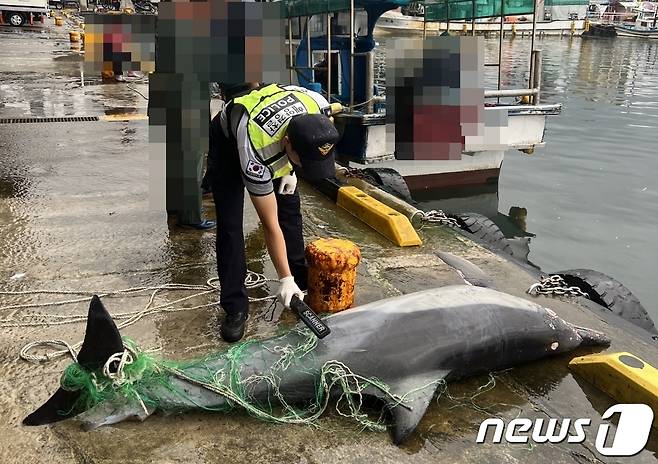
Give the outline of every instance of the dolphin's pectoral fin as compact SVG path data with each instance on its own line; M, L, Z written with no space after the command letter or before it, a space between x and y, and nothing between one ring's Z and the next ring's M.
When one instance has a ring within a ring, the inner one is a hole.
M496 287L492 278L487 275L480 267L465 259L448 252L437 252L436 254L439 258L458 272L464 281L470 285L495 289Z
M404 399L403 403L399 404L389 402L389 407L393 416L393 442L398 445L405 441L416 428L423 417L430 403L434 397L438 389L441 389L445 383L444 377L450 372L446 371L440 371L438 372L428 373L404 379L396 383L392 386L391 391Z

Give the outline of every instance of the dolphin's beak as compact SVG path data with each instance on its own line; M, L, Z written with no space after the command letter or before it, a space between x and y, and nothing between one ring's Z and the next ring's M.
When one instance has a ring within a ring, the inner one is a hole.
M76 391L69 391L59 388L43 405L23 420L23 424L29 426L34 426L52 423L67 419L75 414L73 407L81 394Z
M574 326L574 328L578 334L582 339L581 346L606 346L610 345L611 341L604 333L596 331L592 329Z

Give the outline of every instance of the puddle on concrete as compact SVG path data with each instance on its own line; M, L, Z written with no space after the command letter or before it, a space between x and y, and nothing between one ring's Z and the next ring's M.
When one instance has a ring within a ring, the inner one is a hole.
M116 115L131 114L135 114L139 113L138 109L134 107L115 107L111 108L105 109L104 114L107 115Z
M24 189L25 181L21 182L20 180L13 178L0 177L0 198L13 198L19 196Z

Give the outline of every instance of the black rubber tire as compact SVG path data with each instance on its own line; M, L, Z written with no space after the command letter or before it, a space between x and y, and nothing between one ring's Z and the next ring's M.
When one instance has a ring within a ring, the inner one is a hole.
M513 249L509 244L506 238L500 229L495 223L485 216L477 213L460 213L458 214L451 214L448 216L456 219L459 224L461 229L471 234L477 239L498 251L514 255Z
M408 202L414 202L407 184L403 177L395 170L391 168L367 168L362 170L367 181L372 184L391 194Z
M576 269L557 272L570 286L576 286L588 294L591 300L611 311L627 321L654 334L658 334L658 331L648 313L639 300L630 290L617 280L598 271L583 269Z
M25 17L23 14L16 12L10 12L5 14L5 22L12 26L19 27L24 25L26 21Z

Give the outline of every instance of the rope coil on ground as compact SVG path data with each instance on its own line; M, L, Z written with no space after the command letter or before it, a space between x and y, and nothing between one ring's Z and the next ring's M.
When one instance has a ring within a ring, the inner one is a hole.
M118 329L122 329L136 323L146 316L162 313L188 311L217 306L217 302L208 303L189 307L176 307L180 303L219 292L218 278L211 278L203 285L194 285L173 283L159 286L132 287L127 289L98 292L80 291L37 290L27 291L0 291L0 295L18 296L23 295L86 295L82 297L44 303L17 304L0 307L0 313L11 311L8 317L0 320L0 328L44 327L86 322L87 314L34 314L18 315L22 310L67 305L91 301L94 294L100 297L115 296L122 296L147 292L152 292L144 309L112 314L113 319L117 322ZM38 340L27 344L20 350L20 358L30 362L46 362L64 356L69 355L76 361L76 352L83 343L70 344L64 340L48 340ZM247 289L263 288L268 282L278 281L248 270L245 282ZM156 297L163 291L192 291L196 293L165 303L153 306ZM276 296L271 295L264 297L249 297L249 302L258 302L275 300ZM52 348L56 351L48 351L44 354L35 355L31 352L37 348Z

